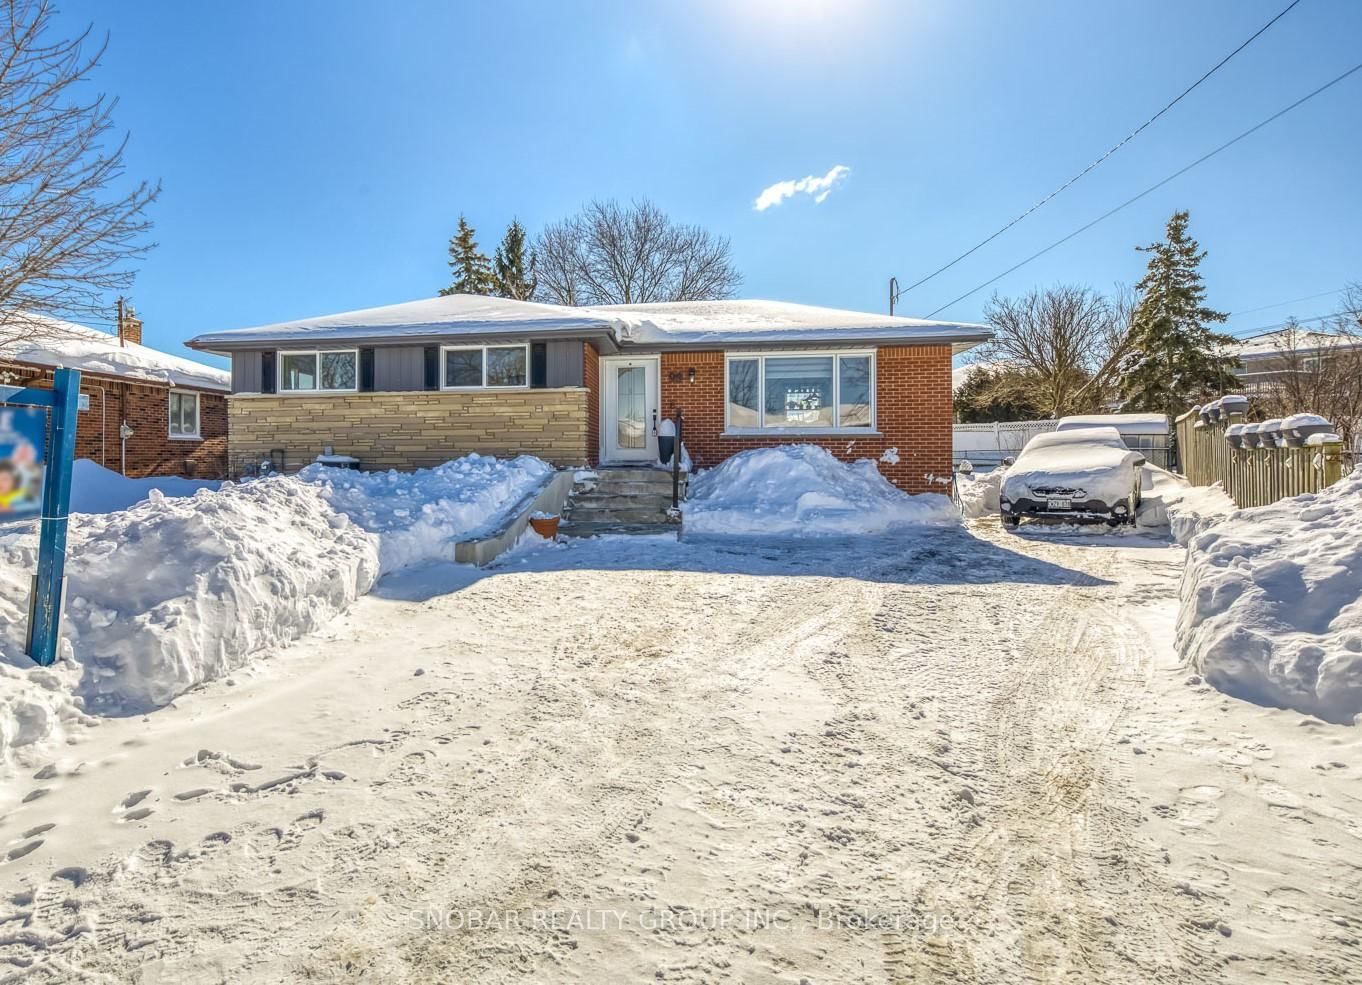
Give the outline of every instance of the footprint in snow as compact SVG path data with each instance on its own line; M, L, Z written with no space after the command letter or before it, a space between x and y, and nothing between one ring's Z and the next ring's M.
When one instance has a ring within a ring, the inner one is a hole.
M53 881L58 880L64 880L71 883L74 888L78 888L87 880L89 875L88 870L83 867L74 866L60 869L53 873L51 878Z
M120 803L119 807L125 809L136 807L139 804L148 796L152 793L152 788L145 788L127 794Z
M213 788L201 787L178 793L174 795L174 799L178 801L190 801L214 792Z
M14 861L24 857L39 848L44 843L43 839L37 839L11 849L6 855L7 861Z

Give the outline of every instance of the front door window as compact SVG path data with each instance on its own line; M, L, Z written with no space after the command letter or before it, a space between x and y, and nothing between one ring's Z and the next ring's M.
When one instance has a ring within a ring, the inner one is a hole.
M647 377L646 368L642 366L618 367L616 373L617 419L617 444L620 449L641 449L647 446L647 424L646 415L647 393Z

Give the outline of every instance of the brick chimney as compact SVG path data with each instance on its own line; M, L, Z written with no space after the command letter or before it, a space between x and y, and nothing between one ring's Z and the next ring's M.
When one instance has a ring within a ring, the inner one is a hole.
M128 343L142 344L142 320L138 318L133 308L129 305L121 308L121 315L118 327L118 334L120 345Z

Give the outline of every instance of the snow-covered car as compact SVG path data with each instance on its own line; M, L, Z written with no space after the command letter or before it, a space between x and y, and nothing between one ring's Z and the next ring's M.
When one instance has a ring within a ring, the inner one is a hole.
M1041 434L1031 439L1005 474L1000 493L1001 518L1007 526L1017 526L1023 517L1060 518L1075 521L1103 520L1113 526L1133 522L1139 505L1144 456L1127 448L1119 432L1113 427L1092 427Z

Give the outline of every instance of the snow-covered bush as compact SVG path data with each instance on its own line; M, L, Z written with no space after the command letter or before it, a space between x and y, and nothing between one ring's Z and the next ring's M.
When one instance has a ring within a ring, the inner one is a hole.
M877 534L896 527L924 524L956 525L960 517L947 497L937 494L908 495L889 483L870 459L845 464L821 447L810 445L787 445L741 452L693 479L684 509L684 528L691 533L790 536Z
M1264 507L1239 511L1191 539L1182 586L1177 641L1184 658L1214 687L1248 701L1306 712L1332 722L1350 724L1362 713L1362 473L1354 473L1321 493L1295 497Z

